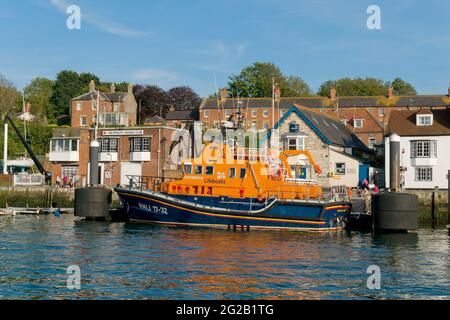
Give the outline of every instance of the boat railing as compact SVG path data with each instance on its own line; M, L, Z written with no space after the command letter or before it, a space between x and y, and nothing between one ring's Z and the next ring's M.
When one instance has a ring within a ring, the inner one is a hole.
M127 175L126 177L129 179L129 184L126 186L132 189L136 189L141 191L146 190L161 191L161 187L162 183L175 180L175 178L172 178L153 176Z
M266 199L272 198L274 197L278 199L292 199L296 200L317 201L321 202L342 201L348 201L351 197L349 193L349 188L343 185L341 186L334 186L329 188L318 197L316 196L311 196L309 188L301 192L294 190L281 190L281 188L267 190L264 194Z

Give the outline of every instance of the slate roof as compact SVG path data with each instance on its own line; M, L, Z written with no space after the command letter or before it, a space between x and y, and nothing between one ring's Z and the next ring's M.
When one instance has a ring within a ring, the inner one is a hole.
M192 109L194 110L176 111L169 111L166 116L165 119L169 121L183 121L198 120L199 116L198 109Z
M314 96L312 97L281 97L279 108L290 108L294 103L305 107L314 108L320 108L332 105L336 105L340 108L367 107L367 108L388 107L425 107L450 106L450 97L447 95L419 95L415 96L394 96L390 99L385 96L342 96L332 100L327 97ZM241 103L241 107L256 108L267 108L272 106L272 97L265 98L240 98ZM202 103L201 109L214 109L218 108L218 103L216 98L207 98ZM231 109L238 108L238 98L228 98L223 105L223 109ZM219 101L220 108L222 108L221 102Z
M431 110L433 117L433 124L430 126L416 126L416 114L424 114L417 111L411 110L396 110L392 111L390 117L387 129L388 133L391 134L395 133L401 136L427 136L450 135L450 109L439 109L435 110Z
M105 100L113 102L119 102L123 101L123 100L128 93L126 92L116 92L112 93L108 92L100 92L100 99ZM97 98L97 91L95 90L90 92L89 92L79 96L71 100L96 100Z
M152 116L154 117L147 118L143 121L146 123L165 123L166 121L165 119L157 115Z
M292 106L274 127L277 128L294 112L326 143L330 145L334 145L346 148L353 148L367 151L369 150L359 138L341 122L339 121L309 110L304 109L300 109L294 106Z

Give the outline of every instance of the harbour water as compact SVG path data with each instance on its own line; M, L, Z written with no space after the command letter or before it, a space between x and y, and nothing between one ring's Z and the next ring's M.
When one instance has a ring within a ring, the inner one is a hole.
M57 216L0 216L0 299L450 299L450 238L445 230L422 229L415 233L377 235L355 232L312 233L267 231L235 231L216 229L167 227L153 225L126 223L89 222L78 220L71 215ZM77 264L81 271L81 290L67 288L67 267ZM368 277L367 268L372 265L379 266L381 273L381 289L368 289L366 282Z

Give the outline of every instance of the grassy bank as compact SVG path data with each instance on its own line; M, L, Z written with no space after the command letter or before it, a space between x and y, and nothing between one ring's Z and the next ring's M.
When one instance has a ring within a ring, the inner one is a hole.
M13 207L46 207L46 199L47 195L45 189L39 190L29 189L25 189L5 190L0 190L0 208L5 208L6 206ZM53 192L53 201L54 207L69 208L74 206L73 198L73 192L70 192L57 190Z

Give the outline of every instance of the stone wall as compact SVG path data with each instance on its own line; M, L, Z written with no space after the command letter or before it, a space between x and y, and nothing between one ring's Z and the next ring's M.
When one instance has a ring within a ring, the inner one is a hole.
M329 187L330 183L327 175L330 171L329 154L329 148L312 129L301 120L296 113L292 112L283 123L279 126L280 133L284 133L289 132L289 124L292 122L296 122L299 126L299 131L306 133L305 145L305 149L311 153L315 161L322 169L322 173L319 177L318 182L324 187Z

